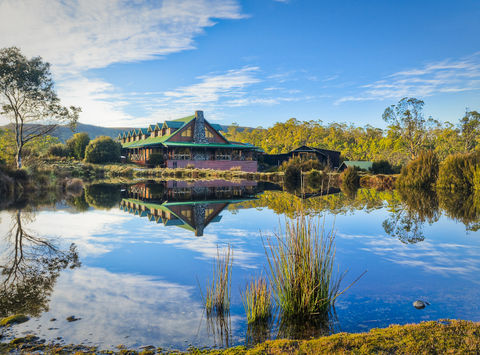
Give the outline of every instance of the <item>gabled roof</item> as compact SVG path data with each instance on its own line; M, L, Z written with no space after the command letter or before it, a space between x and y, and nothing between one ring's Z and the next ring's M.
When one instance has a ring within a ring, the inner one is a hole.
M135 135L142 133L148 135L144 131L150 132L164 128L172 128L176 130L169 135L165 135L160 137L149 137L140 141L128 142L122 144L122 148L135 148L153 146L191 146L201 147L222 148L251 149L259 149L252 145L243 143L235 143L229 142L219 131L223 128L218 124L212 124L207 121L206 123L210 126L224 139L226 143L205 143L183 142L172 142L168 140L173 136L180 133L181 129L197 117L194 115L189 116L173 120L168 120L162 123L153 124L144 129L139 129Z
M149 133L148 130L148 128L141 128L138 130L138 134L139 133L146 135Z

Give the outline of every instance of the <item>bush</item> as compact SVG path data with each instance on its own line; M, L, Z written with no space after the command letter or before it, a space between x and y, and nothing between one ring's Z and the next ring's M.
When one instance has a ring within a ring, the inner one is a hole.
M439 170L437 185L439 188L453 190L451 191L460 190L469 190L474 189L478 190L480 187L480 153L476 152L475 153L461 154L456 154L448 156L442 163Z
M419 154L418 158L409 162L407 165L402 168L401 173L397 181L397 186L406 187L425 188L429 189L436 183L439 171L439 162L436 154L432 151L426 151Z
M59 143L49 147L47 154L51 156L62 157L66 157L70 156L70 151L66 145L64 144Z
M316 159L305 160L299 157L295 157L291 158L287 161L283 162L279 170L286 171L289 166L295 166L303 172L307 172L313 170L321 170L324 168L323 164L322 164Z
M147 164L151 166L156 166L163 165L164 161L164 158L163 153L153 153L151 154L150 154Z
M328 178L323 172L316 170L311 170L310 172L306 174L306 184L310 187L317 190L321 188L322 184L326 185Z
M102 136L97 138L90 142L86 148L85 153L85 161L93 163L100 163L119 162L121 153L121 144L114 141L111 137Z
M373 162L372 166L369 170L374 174L386 174L386 175L398 173L399 172L399 168L395 166L395 167L391 165L388 161L384 160L380 160L382 161Z
M301 185L301 171L299 167L295 165L290 165L286 168L285 173L285 184L288 190L289 189L294 189Z
M357 171L354 167L349 167L343 171L340 176L342 186L348 188L358 188L360 185L360 178Z
M79 160L83 160L85 156L85 151L90 141L89 135L87 133L83 132L82 133L78 133L74 134L72 138L68 140L67 139L66 145L68 148L72 156Z

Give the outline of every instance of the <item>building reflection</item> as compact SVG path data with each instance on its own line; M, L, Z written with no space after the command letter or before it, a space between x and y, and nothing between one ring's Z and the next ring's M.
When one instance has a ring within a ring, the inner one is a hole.
M221 218L220 213L230 204L256 199L256 195L259 191L259 187L256 181L243 180L239 181L211 180L194 181L184 181L142 182L128 187L120 204L122 210L156 223L162 223L166 226L176 226L192 232L197 236L202 236L206 227L211 223L219 222Z

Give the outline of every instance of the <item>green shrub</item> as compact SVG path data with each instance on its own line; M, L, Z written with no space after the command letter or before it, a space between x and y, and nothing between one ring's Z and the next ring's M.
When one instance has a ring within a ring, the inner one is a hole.
M47 154L51 156L62 157L66 157L70 156L70 151L66 145L61 143L59 143L49 147Z
M407 165L402 168L401 173L397 181L397 186L407 187L424 188L430 189L436 182L439 174L439 162L436 154L432 151L420 152L419 157L414 160L410 161Z
M306 184L310 187L316 190L320 189L322 186L326 187L327 182L328 178L326 174L321 171L315 170L311 170L310 172L305 174L306 179L305 180Z
M295 165L290 165L286 168L284 178L285 176L285 184L288 190L289 189L294 189L300 186L301 182L301 171L299 167Z
M90 142L86 148L85 153L85 161L93 163L100 163L119 162L121 153L121 144L114 141L111 137L102 136L97 138Z
M340 176L342 184L342 186L347 186L350 188L358 188L360 185L360 179L359 175L357 171L354 167L349 167L343 171Z
M395 167L391 165L388 161L384 160L380 160L372 163L372 168L371 166L370 171L374 174L384 174L388 175L391 174L395 174L399 172L399 169L396 165Z
M475 153L459 154L450 155L444 160L440 166L438 177L437 186L442 189L457 190L469 190L474 189L478 190L480 187L479 178L480 180L480 153L476 152Z
M164 164L164 158L163 153L151 153L147 162L148 165L156 167Z
M79 160L83 160L85 156L85 151L90 141L90 138L88 134L84 132L80 133L77 133L73 135L73 137L68 140L67 139L66 145L68 148L72 156Z

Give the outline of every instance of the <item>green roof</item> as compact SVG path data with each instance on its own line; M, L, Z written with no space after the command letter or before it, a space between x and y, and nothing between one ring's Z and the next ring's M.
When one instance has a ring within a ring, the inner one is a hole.
M259 149L251 144L241 143L231 143L223 137L220 132L222 129L221 125L208 123L212 128L216 130L218 134L226 140L229 143L205 143L183 142L169 142L168 140L174 135L178 133L180 129L190 122L195 119L195 115L189 116L173 120L167 120L162 124L158 123L155 125L151 125L147 128L141 129L138 130L139 134L141 132L146 135L150 132L156 129L160 129L163 125L170 128L174 128L177 130L169 135L158 137L151 137L137 141L122 143L122 148L135 148L152 146L157 145L162 145L166 147L170 146L189 147L221 148L252 149ZM128 131L128 136L132 136L132 131ZM133 130L135 136L137 131L137 130Z
M251 146L248 146L243 144L217 143L205 143L183 142L171 142L167 141L162 144L165 146L171 146L190 147L188 146L195 147L217 148L228 148L247 149L251 149L255 147Z
M344 161L343 164L344 164L348 167L354 167L365 170L369 170L372 167L373 163L374 162L366 161Z

